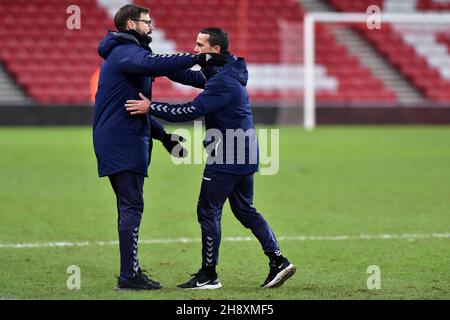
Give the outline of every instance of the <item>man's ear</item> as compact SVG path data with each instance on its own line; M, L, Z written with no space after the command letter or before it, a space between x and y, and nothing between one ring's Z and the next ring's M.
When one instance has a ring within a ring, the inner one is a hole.
M133 20L129 19L126 24L128 30L130 30L134 29L134 26L135 22Z
M221 49L220 45L216 45L212 47L212 52L214 53L218 53L218 55L221 51Z

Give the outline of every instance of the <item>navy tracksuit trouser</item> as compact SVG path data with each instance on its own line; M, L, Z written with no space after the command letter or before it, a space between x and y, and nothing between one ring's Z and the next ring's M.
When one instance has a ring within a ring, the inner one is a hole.
M131 278L135 276L140 268L138 256L138 240L139 228L144 207L143 194L144 176L135 172L129 171L124 171L109 176L109 180L116 195L118 215L118 227L120 255L120 276L126 278Z
M221 173L209 173L205 172L203 178L197 207L198 221L201 225L202 237L202 266L209 266L217 265L219 261L219 248L221 240L221 221L223 205L228 197L232 212L245 228L249 228L256 237L260 243L264 252L275 252L280 250L275 235L265 219L253 206L253 196L254 174L242 175L236 175Z

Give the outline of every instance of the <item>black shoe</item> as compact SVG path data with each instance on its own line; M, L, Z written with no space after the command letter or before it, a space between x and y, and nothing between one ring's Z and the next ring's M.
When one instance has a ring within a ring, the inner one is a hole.
M263 288L275 288L279 287L297 271L294 265L290 263L286 258L281 264L277 264L273 262L269 263L270 270L268 275L264 283L260 286Z
M160 282L154 280L150 278L147 274L146 274L142 272L146 270L143 270L139 269L138 272L139 275L140 273L142 277L143 277L150 282L156 285L161 285Z
M150 279L148 276L141 272L140 272L130 279L124 279L118 276L118 282L115 288L116 291L141 290L155 290L163 288L160 284Z
M178 288L187 289L218 289L222 286L218 278L218 274L212 275L210 275L204 272L203 272L201 268L198 273L192 275L193 277L192 279L185 283L177 286Z

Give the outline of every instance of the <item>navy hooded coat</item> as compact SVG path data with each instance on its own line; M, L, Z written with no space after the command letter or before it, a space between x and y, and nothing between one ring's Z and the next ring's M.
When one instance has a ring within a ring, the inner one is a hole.
M180 70L189 68L196 64L195 56L188 53L183 54L163 55L153 54L149 48L143 46L133 34L118 32L109 32L100 43L98 50L99 54L104 60L101 67L97 92L95 100L93 128L93 142L98 164L98 173L100 177L128 170L136 172L146 176L151 157L152 139L160 139L164 133L163 127L149 115L131 116L124 106L127 100L138 99L140 92L151 98L151 86L153 77L168 75Z
M172 122L179 122L188 121L205 116L206 135L204 144L209 154L209 160L205 168L205 172L219 172L237 175L243 175L258 172L259 152L257 138L253 122L253 117L246 87L248 80L248 72L245 60L234 56L229 56L227 65L220 67L208 67L198 71L187 70L170 75L170 80L204 89L192 102L181 104L170 104L162 102L152 102L149 109L149 113L154 116ZM233 135L241 133L241 138L245 136L245 142L240 145ZM231 148L227 147L231 139L235 141L230 144ZM221 133L216 135L213 131ZM212 132L211 137L208 132Z

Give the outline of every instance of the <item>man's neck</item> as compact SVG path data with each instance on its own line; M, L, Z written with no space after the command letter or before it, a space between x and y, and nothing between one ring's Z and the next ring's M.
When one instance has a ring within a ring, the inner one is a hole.
M140 34L140 33L133 29L131 29L122 31L123 32L131 35L135 37L138 42L139 42L140 46L147 49L148 48L151 41L150 41Z

